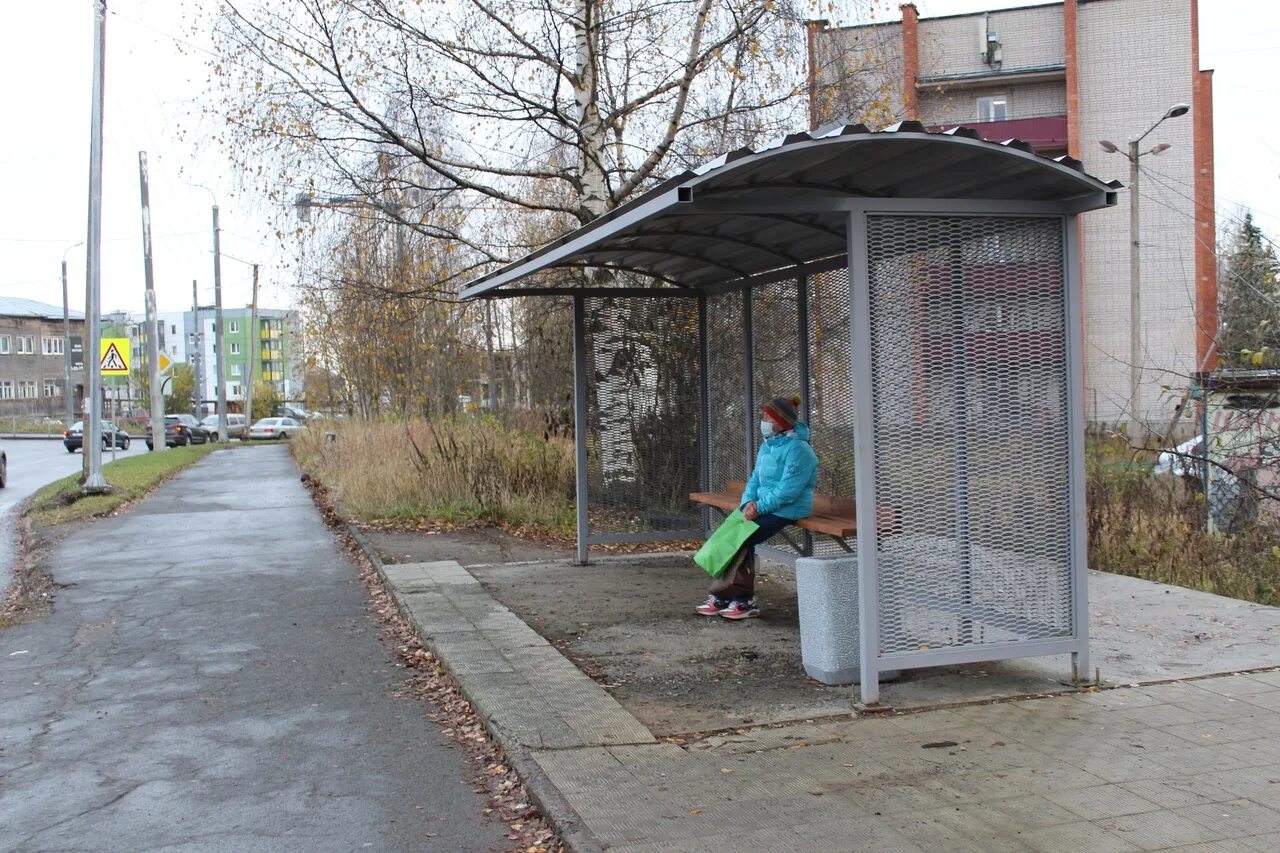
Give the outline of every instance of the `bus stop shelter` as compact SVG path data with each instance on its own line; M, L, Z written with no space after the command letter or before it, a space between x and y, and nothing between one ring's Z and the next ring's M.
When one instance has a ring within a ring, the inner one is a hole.
M856 537L792 535L770 542L775 556L857 554L862 701L877 702L879 673L926 666L1070 653L1078 673L1088 673L1081 304L1077 215L1114 204L1117 185L1092 178L1073 158L1041 158L1022 141L988 142L968 128L932 134L917 122L903 122L879 132L848 124L792 135L759 149L743 148L665 181L614 211L469 284L463 298L539 297L573 302L579 561L594 543L701 539L715 524L709 510L690 503L689 494L747 478L759 443L759 405L774 395L799 391L820 463L819 492L852 503Z

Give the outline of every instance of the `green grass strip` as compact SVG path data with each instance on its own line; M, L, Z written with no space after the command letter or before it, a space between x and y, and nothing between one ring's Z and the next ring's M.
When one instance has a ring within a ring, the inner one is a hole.
M103 474L111 488L110 493L99 495L83 495L79 484L80 474L76 473L44 486L34 494L27 513L36 527L47 526L109 514L124 504L145 495L165 480L196 462L220 446L211 442L201 445L172 448L162 453L147 453L117 460L103 465Z

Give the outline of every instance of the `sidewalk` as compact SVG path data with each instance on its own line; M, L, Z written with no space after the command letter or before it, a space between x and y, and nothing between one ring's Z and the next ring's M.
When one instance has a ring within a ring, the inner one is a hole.
M487 803L472 790L473 769L431 721L422 702L394 697L405 676L380 642L362 583L322 522L284 446L260 446L213 453L124 514L75 528L54 548L47 565L61 588L48 619L0 631L0 846L6 850L489 850L506 845L504 826L481 816Z
M406 616L450 670L505 748L528 768L525 781L542 801L560 805L558 819L570 843L578 849L608 848L622 853L752 850L970 850L1117 851L1170 849L1270 851L1280 846L1280 670L938 710L881 718L835 718L730 732L683 743L659 742L631 714L490 594L455 561L382 566Z

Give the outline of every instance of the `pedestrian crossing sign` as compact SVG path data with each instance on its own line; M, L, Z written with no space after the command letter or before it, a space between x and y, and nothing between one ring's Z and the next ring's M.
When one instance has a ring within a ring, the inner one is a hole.
M103 338L100 342L100 374L108 376L128 376L130 372L129 362L130 342L128 338Z

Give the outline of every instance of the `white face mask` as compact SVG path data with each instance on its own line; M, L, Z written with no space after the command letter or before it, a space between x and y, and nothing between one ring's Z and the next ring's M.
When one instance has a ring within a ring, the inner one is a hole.
M763 437L768 438L774 434L774 424L769 420L762 420L760 424L760 430Z

